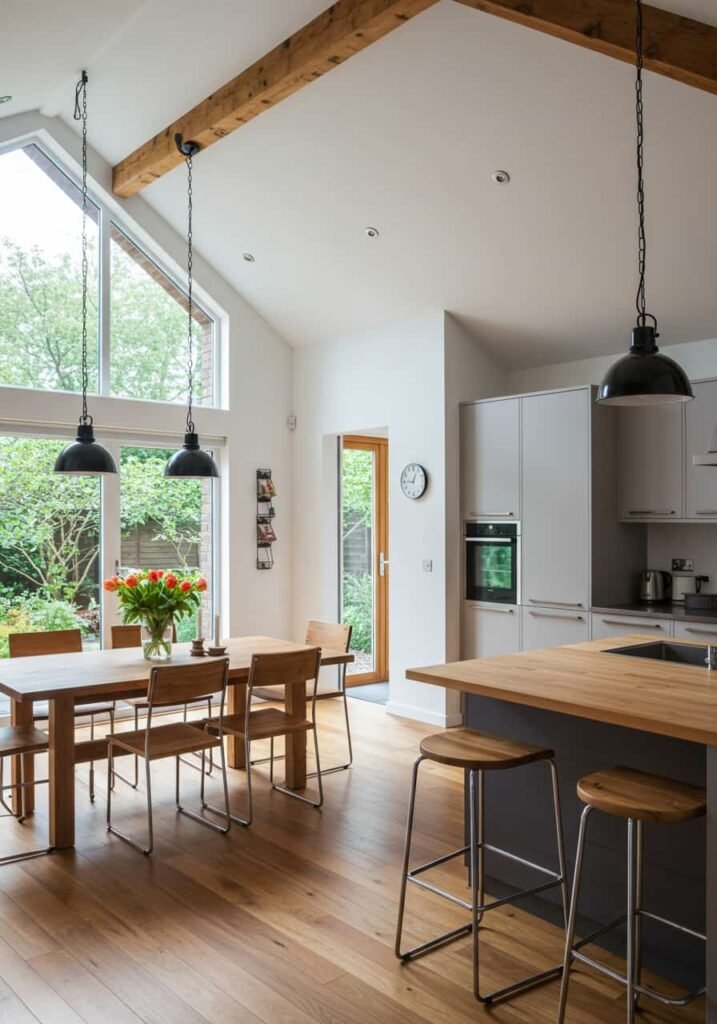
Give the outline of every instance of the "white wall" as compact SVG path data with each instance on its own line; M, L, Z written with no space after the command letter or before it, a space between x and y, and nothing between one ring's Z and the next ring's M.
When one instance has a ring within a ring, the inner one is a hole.
M447 437L455 435L460 374L474 398L473 389L494 383L477 346L442 312L416 321L387 325L347 339L294 350L294 407L299 421L295 437L294 564L294 633L301 636L310 617L336 617L338 601L337 528L337 435L382 429L389 437L389 527L390 711L439 725L459 722L456 701L442 690L406 681L406 667L442 662L458 648L451 636L458 623L447 622L447 593L455 591L455 561L448 558L456 536L457 464L447 458ZM415 502L404 497L397 482L401 468L410 461L421 462L430 474L427 495ZM446 387L450 379L452 413L447 426ZM432 573L421 571L424 558L433 561ZM449 514L451 519L451 543L447 543ZM450 489L452 511L448 513L447 494Z
M286 423L292 400L292 351L288 345L224 279L217 274L198 251L194 254L194 271L199 299L205 296L224 313L222 373L226 410L194 410L199 432L205 438L227 438L219 497L222 505L222 600L224 624L232 633L290 635L291 603L292 441ZM149 251L156 250L181 282L185 278L186 242L140 196L124 201L111 197L111 167L92 151L89 155L90 186L104 193L112 207ZM178 406L134 402L121 399L93 397L90 401L99 440L105 430L170 433L180 442L184 415ZM77 396L4 388L0 425L21 421L67 427L68 437L78 418ZM256 467L272 467L278 490L276 527L279 540L275 548L276 567L268 572L255 569ZM0 120L0 144L39 132L46 149L74 162L79 175L80 139L60 121L34 113ZM195 166L195 222L201 219L201 168Z
M606 372L615 360L628 351L630 333L626 331L624 349L608 356L511 371L508 375L509 393L520 393L578 385L599 384ZM710 339L667 346L660 346L660 350L678 362L692 380L717 375L717 340Z

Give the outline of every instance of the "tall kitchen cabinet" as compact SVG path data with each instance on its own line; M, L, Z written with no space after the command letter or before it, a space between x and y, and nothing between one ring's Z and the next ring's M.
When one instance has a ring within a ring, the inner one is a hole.
M484 657L587 640L590 636L590 604L609 606L630 600L635 578L646 562L645 529L639 523L631 526L618 522L617 410L595 405L595 389L585 387L475 402L461 408L461 504L464 520L520 521L521 527L521 573L518 604L513 607L463 601L462 657Z

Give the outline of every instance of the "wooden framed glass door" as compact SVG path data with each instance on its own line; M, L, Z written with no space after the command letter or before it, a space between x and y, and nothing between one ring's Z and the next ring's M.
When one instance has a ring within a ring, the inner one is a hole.
M386 681L388 677L388 441L386 437L343 436L340 452L340 586L341 620L353 626L351 649L356 661L348 667L346 683L350 686Z

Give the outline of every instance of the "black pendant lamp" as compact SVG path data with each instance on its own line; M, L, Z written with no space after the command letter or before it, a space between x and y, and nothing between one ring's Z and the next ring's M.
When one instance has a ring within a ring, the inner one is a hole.
M646 310L645 284L646 266L645 203L643 172L643 152L644 140L642 82L643 58L643 14L641 0L636 0L636 85L637 164L638 180L637 196L639 221L638 244L639 283L636 298L637 320L632 332L632 342L628 354L620 359L610 368L599 387L597 401L603 404L636 406L686 402L694 397L690 383L682 368L672 359L660 353L656 341L658 337L656 318Z
M110 453L94 439L93 420L87 410L88 368L87 343L87 303L88 287L87 224L87 108L86 89L88 77L84 70L76 87L74 119L82 121L82 357L82 409L75 441L63 449L55 461L54 472L77 475L92 475L116 473L116 466Z
M210 478L219 476L218 468L211 455L201 450L198 437L192 417L193 407L193 322L192 261L192 158L199 150L199 145L191 141L183 142L181 134L177 134L174 139L178 149L185 158L187 170L188 220L187 238L188 356L188 406L183 447L172 455L165 466L164 477L181 478Z

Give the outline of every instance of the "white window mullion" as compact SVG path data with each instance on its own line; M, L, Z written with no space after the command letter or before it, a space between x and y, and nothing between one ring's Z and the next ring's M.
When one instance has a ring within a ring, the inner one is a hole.
M100 294L99 322L100 340L99 393L104 396L110 396L110 346L111 342L110 331L110 308L111 299L110 276L111 272L110 259L110 231L111 225L110 218L105 210L101 207L99 236L100 254L99 270L100 278L99 286Z

